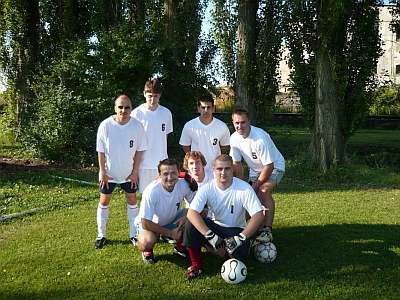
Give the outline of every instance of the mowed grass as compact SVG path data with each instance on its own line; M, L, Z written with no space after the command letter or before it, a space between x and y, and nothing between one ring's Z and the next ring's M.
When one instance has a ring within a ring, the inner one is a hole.
M103 299L227 299L231 298L260 299L399 299L400 257L400 177L398 166L387 164L383 160L379 166L364 163L366 156L356 155L353 163L339 168L323 176L307 167L303 157L297 149L304 151L308 133L304 131L305 138L301 139L301 131L293 129L292 133L275 131L277 143L287 158L287 171L281 184L274 195L277 203L274 230L275 243L278 250L278 258L271 264L260 264L251 258L245 262L248 268L247 280L238 285L227 285L219 274L222 261L214 257L205 257L205 272L203 276L190 283L185 279L186 261L172 256L172 245L158 244L155 249L157 264L149 266L143 264L138 250L133 248L129 242L125 200L122 193L116 193L110 207L110 217L107 229L108 244L103 250L95 250L97 193L96 187L57 179L49 175L67 176L95 182L96 174L92 171L74 172L70 170L35 170L21 173L16 171L11 180L1 174L0 191L11 187L14 181L20 186L19 195L24 198L32 197L24 209L39 206L46 206L50 208L40 213L6 222L0 223L0 299ZM372 141L380 139L378 132L369 137L367 142L362 137L354 148L357 152L366 144L378 146ZM400 146L393 140L383 148ZM15 206L7 212L15 212L23 209ZM30 191L23 192L29 184L33 186ZM56 198L60 203L57 207Z

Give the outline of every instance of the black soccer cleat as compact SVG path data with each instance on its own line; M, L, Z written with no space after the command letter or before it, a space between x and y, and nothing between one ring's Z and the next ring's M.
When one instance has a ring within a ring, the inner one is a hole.
M188 257L188 254L186 248L179 249L175 246L173 250L173 253L172 254L179 257L186 258Z
M135 247L137 246L137 238L135 237L131 237L130 240L134 248Z
M106 238L104 237L100 238L99 238L95 240L95 248L97 249L101 249L105 246L106 240Z

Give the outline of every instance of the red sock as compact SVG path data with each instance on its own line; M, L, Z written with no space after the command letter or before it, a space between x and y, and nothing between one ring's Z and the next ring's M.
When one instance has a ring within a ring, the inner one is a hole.
M175 246L176 249L180 250L184 250L185 248L182 244L181 242L177 242Z
M191 263L191 265L200 268L202 268L203 265L201 257L201 248L195 248L189 247L187 248L189 256Z

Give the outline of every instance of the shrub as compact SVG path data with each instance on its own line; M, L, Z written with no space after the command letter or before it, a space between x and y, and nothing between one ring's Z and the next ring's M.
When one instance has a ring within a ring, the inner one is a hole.
M379 115L400 115L400 86L398 85L389 86L381 87L375 92L375 97L374 101L369 110L370 114Z

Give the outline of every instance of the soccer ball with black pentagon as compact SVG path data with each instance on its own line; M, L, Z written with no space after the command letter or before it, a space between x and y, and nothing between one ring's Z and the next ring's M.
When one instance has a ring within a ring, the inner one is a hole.
M221 275L222 277L227 283L232 284L236 284L241 282L245 280L247 275L247 268L245 264L241 261L233 258L232 259L226 260L223 264L221 268Z
M266 263L270 263L274 261L276 259L277 255L277 250L274 244L270 242L266 243L259 243L255 245L253 250L254 252L254 256L259 262Z

